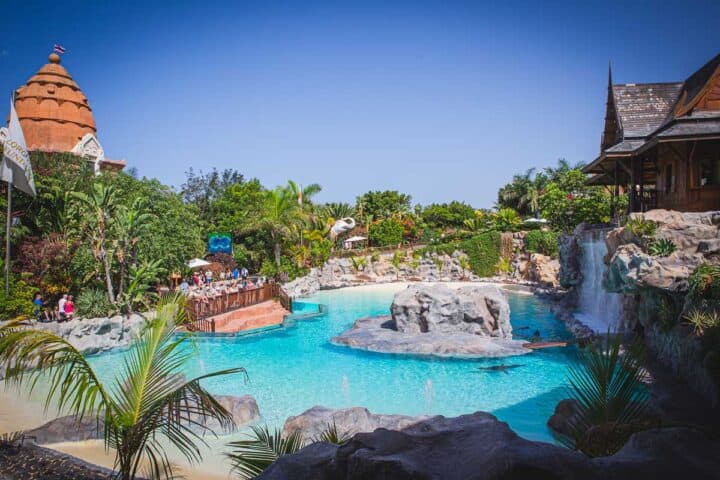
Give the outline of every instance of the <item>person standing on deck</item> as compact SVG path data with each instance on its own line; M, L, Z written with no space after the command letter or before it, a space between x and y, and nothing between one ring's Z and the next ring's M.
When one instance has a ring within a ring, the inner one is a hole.
M65 308L65 303L66 305L68 295L67 294L63 294L58 303L58 311L59 315L58 322L60 322L65 321L66 317Z

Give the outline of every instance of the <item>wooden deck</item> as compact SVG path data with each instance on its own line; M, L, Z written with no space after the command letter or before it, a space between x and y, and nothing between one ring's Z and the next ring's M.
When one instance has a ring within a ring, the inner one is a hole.
M545 342L525 343L522 347L534 350L537 349L549 348L558 347L566 347L568 343L561 341L556 341L552 342Z

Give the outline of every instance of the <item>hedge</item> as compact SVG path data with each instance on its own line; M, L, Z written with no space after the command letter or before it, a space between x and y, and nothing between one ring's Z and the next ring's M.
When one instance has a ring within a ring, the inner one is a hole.
M557 256L559 251L558 242L558 233L553 231L546 231L534 230L529 232L528 232L525 238L525 249L531 253L539 253L553 257Z
M479 234L461 243L461 250L468 254L470 268L473 273L481 277L490 277L496 274L498 262L501 256L501 233L496 231L492 231Z

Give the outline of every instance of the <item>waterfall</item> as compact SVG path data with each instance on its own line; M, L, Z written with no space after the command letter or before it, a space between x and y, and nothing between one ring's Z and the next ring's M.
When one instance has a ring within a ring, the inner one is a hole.
M579 287L578 310L575 316L584 324L599 333L606 333L609 327L611 331L616 331L622 317L621 294L607 292L603 287L603 279L606 268L604 258L608 252L604 239L607 230L594 229L583 231L582 236L582 247L581 270L583 279Z

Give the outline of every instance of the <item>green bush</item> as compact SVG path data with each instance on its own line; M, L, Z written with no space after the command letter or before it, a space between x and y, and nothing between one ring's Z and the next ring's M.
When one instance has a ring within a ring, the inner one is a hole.
M20 317L28 317L32 316L34 310L34 306L32 302L34 294L38 291L36 288L29 285L24 281L16 278L11 278L9 293L5 291L4 285L0 287L0 320L8 320Z
M370 225L368 237L372 245L379 246L399 245L402 242L404 230L403 224L396 220L391 218L387 218Z
M500 232L486 232L475 236L468 240L462 242L460 249L468 255L470 268L473 273L481 277L490 277L496 274L496 267L501 256L501 236Z
M93 288L85 288L78 296L76 300L77 313L79 317L86 318L93 318L109 316L113 311L113 305L108 301L107 292L102 290Z
M639 216L629 220L626 225L626 228L630 230L633 234L639 237L646 237L654 235L657 228L657 224L654 221L648 220L641 216Z
M675 244L671 240L665 239L659 239L659 240L652 242L649 247L649 253L653 256L665 257L670 255L675 252L677 248Z
M554 257L558 255L559 248L558 243L558 233L553 231L546 231L535 230L528 232L525 238L525 247L528 252L533 253L538 253Z

